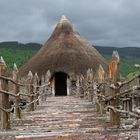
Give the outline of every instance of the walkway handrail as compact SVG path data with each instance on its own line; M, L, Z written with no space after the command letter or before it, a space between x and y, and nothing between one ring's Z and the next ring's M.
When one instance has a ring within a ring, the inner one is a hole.
M14 63L14 68L12 78L7 76L7 67L5 63L0 63L0 83L1 81L0 88L0 95L2 102L0 108L1 112L2 128L5 129L9 129L10 127L10 112L14 110L16 118L20 119L21 117L21 102L23 97L26 98L26 103L24 106L28 107L28 111L32 111L35 110L36 105L38 105L41 97L44 98L41 96L46 96L47 98L48 94L46 93L41 93L44 92L48 92L48 89L50 85L50 82L47 82L48 80L41 82L43 84L39 85L39 80L40 80L36 72L34 76L33 75L30 71L29 73L26 80L26 83L23 84L19 82L21 81L19 78L19 72L15 64ZM28 94L23 92L19 90L24 87L27 88L28 92ZM9 83L10 82L11 82L10 87L12 86L14 87L12 92L10 91L8 91ZM13 102L10 108L9 104L10 96L12 96ZM29 103L27 103L27 102L27 97L29 101Z

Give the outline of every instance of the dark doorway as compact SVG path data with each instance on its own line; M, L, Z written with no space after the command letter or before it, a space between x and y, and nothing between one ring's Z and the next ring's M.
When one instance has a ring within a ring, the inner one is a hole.
M56 73L55 74L55 96L67 96L67 74L66 74L62 72L58 72Z

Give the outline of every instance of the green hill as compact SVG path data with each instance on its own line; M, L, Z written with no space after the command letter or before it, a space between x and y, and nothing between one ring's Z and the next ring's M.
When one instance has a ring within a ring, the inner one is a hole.
M0 43L0 57L1 55L4 59L8 67L8 69L12 70L14 62L15 63L16 63L18 67L22 66L26 62L37 52L42 45L37 43L30 43L26 44L15 42L4 42Z
M11 41L13 42L1 42L0 45L0 56L3 56L9 69L12 70L14 62L15 63L16 63L18 67L22 66L24 64L39 50L42 45L37 43L28 43L26 44L20 43L16 41ZM127 47L123 48L111 47L95 46L95 47L108 61L112 58L111 57L113 50L117 50L119 53L121 61L121 73L123 76L127 76L129 73L137 71L138 69L133 66L137 63L140 64L140 48L136 47Z
M109 61L111 58L113 50L117 50L119 54L120 58L120 67L122 76L126 76L130 73L138 71L138 69L134 67L134 64L140 64L140 48L138 47L129 47L121 48L113 47L109 47L95 46L96 49Z

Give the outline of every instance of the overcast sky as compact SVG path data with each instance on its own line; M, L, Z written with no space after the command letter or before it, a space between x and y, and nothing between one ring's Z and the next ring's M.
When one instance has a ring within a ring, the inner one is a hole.
M59 22L61 15L66 15L73 24L76 30L86 39L91 43L95 45L116 46L136 46L140 47L140 0L0 0L0 41L18 41L24 43L28 42L32 42L45 43L51 34L55 27L58 22Z

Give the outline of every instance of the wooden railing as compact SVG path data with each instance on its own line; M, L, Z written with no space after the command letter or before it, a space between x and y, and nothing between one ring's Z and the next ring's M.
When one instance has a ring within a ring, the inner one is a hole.
M120 66L120 62L118 53L115 51L114 53L113 51L112 59L109 65L109 73L105 73L105 72L102 66L100 65L96 73L96 74L93 75L92 69L87 70L87 76L85 77L82 75L77 78L76 87L77 85L77 91L74 91L77 93L77 97L78 96L86 98L93 103L97 109L97 111L101 114L105 114L107 115L109 113L110 122L113 126L118 127L122 127L122 125L124 125L121 121L125 118L129 118L127 117L134 118L134 122L136 123L132 123L132 128L138 128L139 132L139 140L140 138L140 121L139 123L140 115L140 75L138 75L130 80L128 80L122 81L121 79L119 67Z
M21 119L21 108L26 108L27 111L34 111L36 107L36 105L38 105L40 100L45 98L41 98L43 97L47 97L49 93L48 91L49 89L49 85L50 83L44 78L43 80L45 80L40 82L43 84L39 85L39 80L41 80L43 79L39 79L39 78L36 72L34 76L30 70L29 72L26 79L24 83L20 83L19 71L18 70L16 64L14 64L13 72L12 74L12 78L8 77L7 71L7 67L3 59L4 58L1 58L0 63L0 100L1 98L0 105L1 124L2 129L9 129L10 127L10 115L14 110L15 116L16 118ZM25 88L27 92L26 93L21 89ZM25 97L24 104L20 102L24 99ZM7 89L11 88L10 89L12 88L12 91Z

